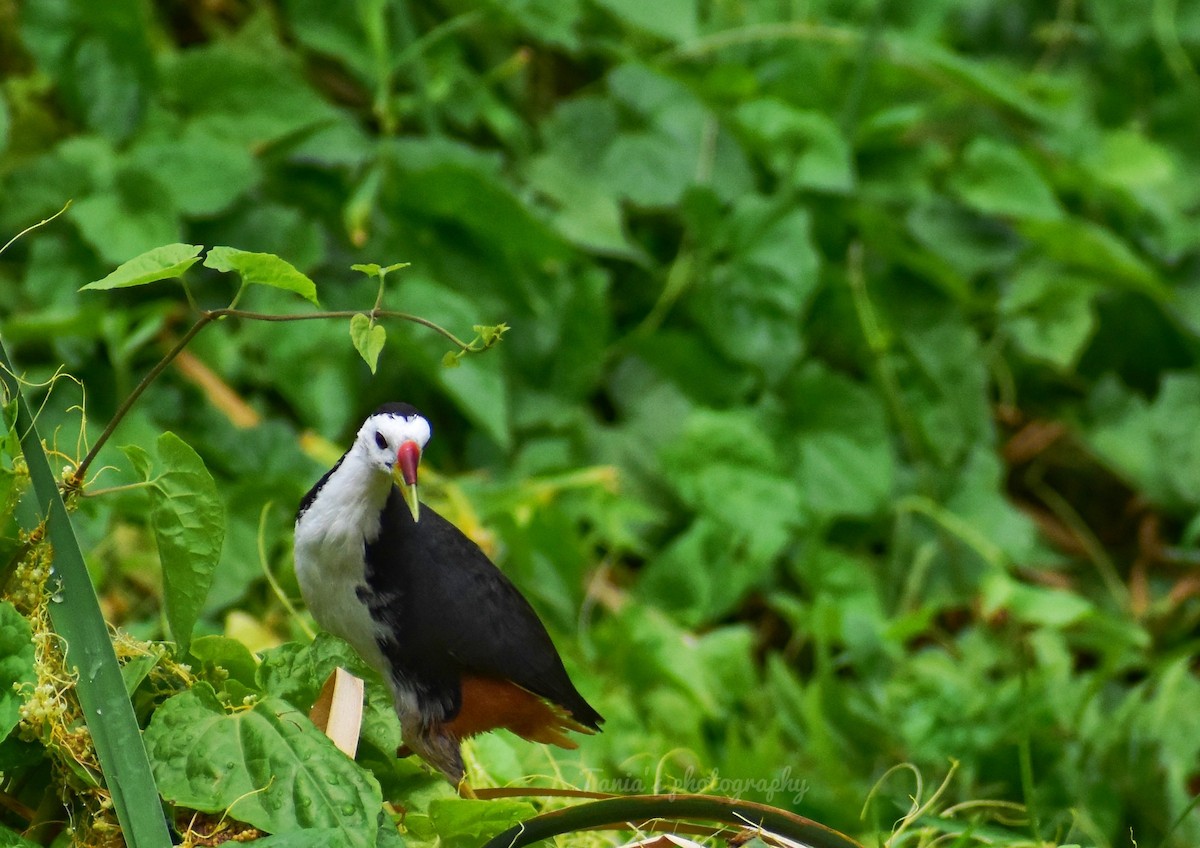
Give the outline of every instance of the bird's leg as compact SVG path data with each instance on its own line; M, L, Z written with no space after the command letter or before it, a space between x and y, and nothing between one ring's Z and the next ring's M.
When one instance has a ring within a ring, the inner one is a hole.
M478 797L472 788L465 774L464 775L457 784L457 791L460 797L467 799L477 799Z
M439 771L457 788L464 784L466 771L461 752L461 742L457 736L449 732L439 723L426 723L419 719L407 721L402 718L401 725L403 737L406 743L402 748L406 748ZM472 793L463 797L474 797L468 784L466 790Z

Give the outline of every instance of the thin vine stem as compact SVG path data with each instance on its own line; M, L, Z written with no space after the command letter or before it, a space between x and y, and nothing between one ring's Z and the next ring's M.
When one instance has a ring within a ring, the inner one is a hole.
M391 318L409 321L431 329L446 338L462 350L469 351L473 349L470 343L463 341L451 332L435 322L414 314L392 310L374 309L365 311L359 310L344 310L289 314L260 313L231 308L222 308L205 312L214 319L227 317L248 320L283 322L322 319L352 318L355 314L365 314L372 318Z
M362 312L357 310L341 310L291 314L262 313L227 307L202 311L199 317L175 344L149 371L122 402L103 431L81 461L65 485L68 490L81 490L88 469L117 427L140 397L153 382L183 351L187 346L206 326L220 319L231 318L256 321L281 322L350 318ZM464 351L472 350L472 344L463 341L447 329L428 319L409 313L391 310L382 310L376 307L366 312L372 319L391 318L409 321L435 331Z
M197 334L217 317L211 312L204 312L172 348L149 371L122 402L97 440L79 464L66 484L67 489L80 490L87 470L120 423L147 388L186 347Z

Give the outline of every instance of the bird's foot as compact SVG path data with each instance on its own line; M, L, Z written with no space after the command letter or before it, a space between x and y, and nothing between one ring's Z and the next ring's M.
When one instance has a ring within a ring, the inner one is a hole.
M414 754L414 750L407 744L402 744L397 748L396 755L399 758L406 758L411 756Z
M465 775L458 781L457 788L458 793L462 798L469 799L477 799L478 797L470 785L466 776Z

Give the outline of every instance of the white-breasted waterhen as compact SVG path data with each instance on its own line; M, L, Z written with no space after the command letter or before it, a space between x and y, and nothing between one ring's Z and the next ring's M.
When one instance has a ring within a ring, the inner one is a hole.
M301 592L318 625L347 641L390 685L406 748L420 756L468 794L460 740L502 727L528 740L576 748L564 731L596 732L603 719L574 687L546 630L527 600L472 540L417 498L417 466L432 432L427 419L409 404L391 403L378 408L362 425L352 446L302 499L295 525L295 566Z

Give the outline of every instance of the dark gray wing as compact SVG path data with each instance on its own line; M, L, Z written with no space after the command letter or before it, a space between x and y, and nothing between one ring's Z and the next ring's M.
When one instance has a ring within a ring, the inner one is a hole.
M398 490L394 487L385 509L380 537L367 547L369 600L377 617L388 622L389 644L380 644L393 666L408 678L407 683L442 705L445 719L454 716L461 706L460 677L466 673L508 680L568 710L576 722L595 730L603 719L584 699L570 680L552 640L532 607L507 577L460 530L424 504L419 522L414 522Z

